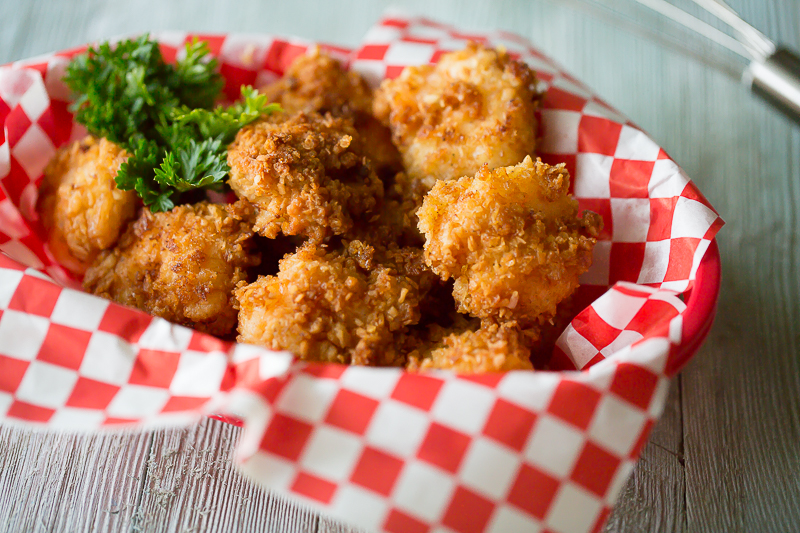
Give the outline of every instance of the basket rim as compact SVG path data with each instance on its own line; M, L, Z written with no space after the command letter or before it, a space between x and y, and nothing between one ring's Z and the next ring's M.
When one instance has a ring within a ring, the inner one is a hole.
M710 242L708 249L699 264L692 289L689 291L685 310L683 314L682 339L675 352L670 358L670 367L667 372L672 376L682 369L699 349L711 330L717 311L717 305L721 287L721 258L717 241L715 237Z

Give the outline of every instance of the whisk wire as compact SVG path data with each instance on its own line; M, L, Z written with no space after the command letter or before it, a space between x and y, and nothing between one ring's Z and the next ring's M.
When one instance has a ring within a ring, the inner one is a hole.
M759 60L763 60L773 54L776 50L776 44L759 31L745 21L729 6L722 0L693 0L694 3L700 6L726 24L744 40L744 44L747 49L751 51L752 55L751 59Z
M723 0L691 0L726 25L736 38L666 0L634 0L638 4L664 16L681 26L702 36L750 62L744 69L734 68L738 77L753 92L800 125L800 53L783 46L778 45L744 20ZM726 67L727 61L723 61L724 54L701 54L701 60L731 74ZM611 12L617 11L610 6L611 0L571 0L575 2L582 2L585 7L600 4ZM568 0L557 0L564 3Z
M635 0L640 4L644 5L661 13L679 24L695 31L735 52L742 54L730 41L741 44L739 50L744 50L751 61L743 73L742 80L755 93L771 104L789 118L800 124L800 55L787 48L778 46L771 40L744 20L729 6L722 0L692 0L698 5L727 25L739 37L735 40L727 34L703 22L665 0Z
M758 53L748 42L742 42L736 39L694 16L665 0L635 0L640 4L645 6L663 15L684 27L694 31L729 50L743 57L750 58ZM694 0L702 6L703 0Z

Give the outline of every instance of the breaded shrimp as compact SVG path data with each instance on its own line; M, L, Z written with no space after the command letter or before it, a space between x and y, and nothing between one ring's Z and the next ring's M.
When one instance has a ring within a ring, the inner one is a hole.
M421 248L424 240L418 228L418 220L416 213L422 203L422 199L427 191L417 181L409 179L405 173L400 172L392 179L384 181L385 189L382 207L371 213L366 217L361 217L355 220L353 227L345 236L350 239L361 240L377 246L382 247L394 244L402 246Z
M237 213L238 204L228 206L204 202L194 205L179 205L169 212L151 213L147 208L122 236L117 247L101 253L88 270L83 282L85 290L120 303L136 307L156 316L218 336L230 335L236 326L236 311L233 306L233 290L238 282L246 281L246 269L259 263L259 257L250 251L252 231Z
M322 242L325 238L346 233L353 225L353 217L374 211L383 197L383 184L365 160L358 135L349 120L325 115L300 113L294 116L261 121L245 127L239 131L228 151L228 162L231 167L229 183L237 195L253 203L257 210L254 229L264 236L273 238L279 234L305 236L316 242Z
M366 271L371 271L380 266L393 269L400 275L408 278L413 282L420 300L426 298L432 290L439 286L439 279L425 263L423 249L414 247L402 247L392 243L387 245L369 244L365 241L353 240L342 243L346 246L348 256L352 257L358 266Z
M284 110L290 114L298 112L330 112L336 116L351 115L356 112L370 113L372 102L372 91L366 82L358 73L346 71L338 61L315 46L295 59L280 79L264 86L259 89L261 93L265 94L270 102L279 103Z
M49 230L49 245L57 260L77 273L82 273L88 264L102 250L112 247L117 241L126 223L134 217L138 202L135 192L118 190L114 180L120 165L130 156L122 148L103 138L87 137L61 149L45 169L39 200L39 208L44 225Z
M579 216L577 203L569 194L569 175L563 165L550 166L529 157L518 165L490 170L485 166L473 177L438 183L426 197L418 213L420 230L425 234L425 261L443 280L452 277L455 281L453 294L461 312L469 313L476 317L518 321L524 329L556 315L556 306L578 288L579 278L590 266L596 238L602 226L602 219L596 213L586 212Z
M516 164L535 151L536 143L536 122L535 115L538 99L535 74L528 66L510 58L506 51L489 49L471 42L464 50L443 55L435 66L427 65L406 67L397 79L383 81L376 93L373 109L375 116L392 129L393 139L400 151L406 171L412 179L421 181L428 191L439 180L448 180L473 175L485 164L492 168Z
M464 373L476 373L533 369L530 359L530 347L531 339L512 322L500 324L488 322L477 329L473 326L446 328L435 326L431 328L427 339L423 340L408 356L407 370L443 369Z
M392 213L392 226L399 229L400 238L411 246L422 246L424 240L418 228L419 220L416 213L421 205L424 197L428 190L421 181L412 179L405 173L397 173L386 192L386 210Z
M373 91L359 73L345 70L341 63L316 47L312 47L307 53L296 58L287 70L282 78L261 88L260 91L268 97L269 101L278 103L290 114L301 112L309 113L316 112L323 114L328 112L335 116L352 118L355 127L364 139L364 150L378 171L389 170L399 170L400 158L398 151L391 142L391 132L372 116Z
M261 277L254 283L240 286L235 293L239 310L239 341L292 352L304 360L368 365L400 365L405 362L394 348L394 333L419 320L420 286L411 276L404 274L408 269L401 259L392 264L392 258L385 258L386 264L375 263L362 254L372 255L362 243L353 243L346 249L327 250L326 247L305 243L295 254L287 255L280 263L280 270L276 276Z

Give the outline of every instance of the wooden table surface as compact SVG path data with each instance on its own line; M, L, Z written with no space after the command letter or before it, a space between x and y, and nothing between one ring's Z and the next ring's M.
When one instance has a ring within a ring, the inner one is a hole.
M716 324L708 340L688 367L674 380L664 416L655 429L608 523L607 531L800 531L800 172L800 129L754 98L729 73L731 62L705 59L716 50L637 9L630 18L616 20L603 10L581 8L583 0L482 0L473 2L418 0L394 4L471 30L498 28L521 33L642 127L687 171L728 223L718 237L723 263L723 283ZM210 420L186 429L94 436L47 433L0 426L0 531L175 531L353 531L344 526L251 485L232 469L230 457L239 429ZM85 0L0 0L0 63L135 31L169 29L214 32L263 32L297 36L353 46L389 4L388 0L293 1ZM729 4L770 38L800 49L800 9L796 0L729 0ZM633 9L630 0L598 0ZM689 0L672 0L691 9Z

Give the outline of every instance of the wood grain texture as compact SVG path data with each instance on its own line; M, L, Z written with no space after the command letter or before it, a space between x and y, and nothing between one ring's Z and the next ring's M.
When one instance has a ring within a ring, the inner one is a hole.
M679 378L673 381L665 409L660 420L654 428L638 462L620 495L619 500L605 527L607 533L622 531L674 532L677 533L686 531L686 512L681 399L680 391L681 381Z
M193 427L158 431L153 434L151 449L147 459L142 492L131 526L132 531L151 532L178 532L185 533L205 531L249 532L284 531L317 531L317 515L306 508L289 504L286 500L259 488L238 474L233 465L232 455L241 430L237 427L207 418Z
M141 481L151 437L150 433L135 433L103 434L95 436L48 433L13 427L0 427L0 532L34 532L67 531L83 532L121 530L132 518L142 490Z
M800 448L798 341L800 310L800 286L797 207L800 196L800 132L759 102L745 102L732 113L724 98L704 97L710 117L723 116L728 122L710 122L705 131L691 122L687 123L689 136L711 135L721 147L700 155L698 175L705 174L708 185L700 186L719 195L721 201L711 198L729 222L721 236L724 270L718 321L704 349L682 376L687 519L690 531L797 531L800 517L798 505ZM800 44L797 4L775 2L740 2L742 12L767 34L797 49Z
M410 0L391 3L470 30L499 28L523 34L644 129L687 171L728 223L718 237L723 263L723 282L717 322L706 344L672 387L666 409L609 520L606 531L800 531L800 351L800 129L751 96L730 73L735 60L700 60L713 50L633 9L627 19L667 32L669 39L654 40L577 9L583 0L479 0L469 3L452 0ZM234 427L209 420L189 429L79 437L0 426L0 531L318 531L344 533L352 530L255 487L236 473L227 458L239 433ZM0 0L0 63L125 33L163 29L279 33L353 46L390 2L362 0L270 2L238 0L235 8L217 1L103 0ZM729 4L768 36L800 49L800 11L796 0L729 0ZM689 0L672 0L677 4L698 12Z

